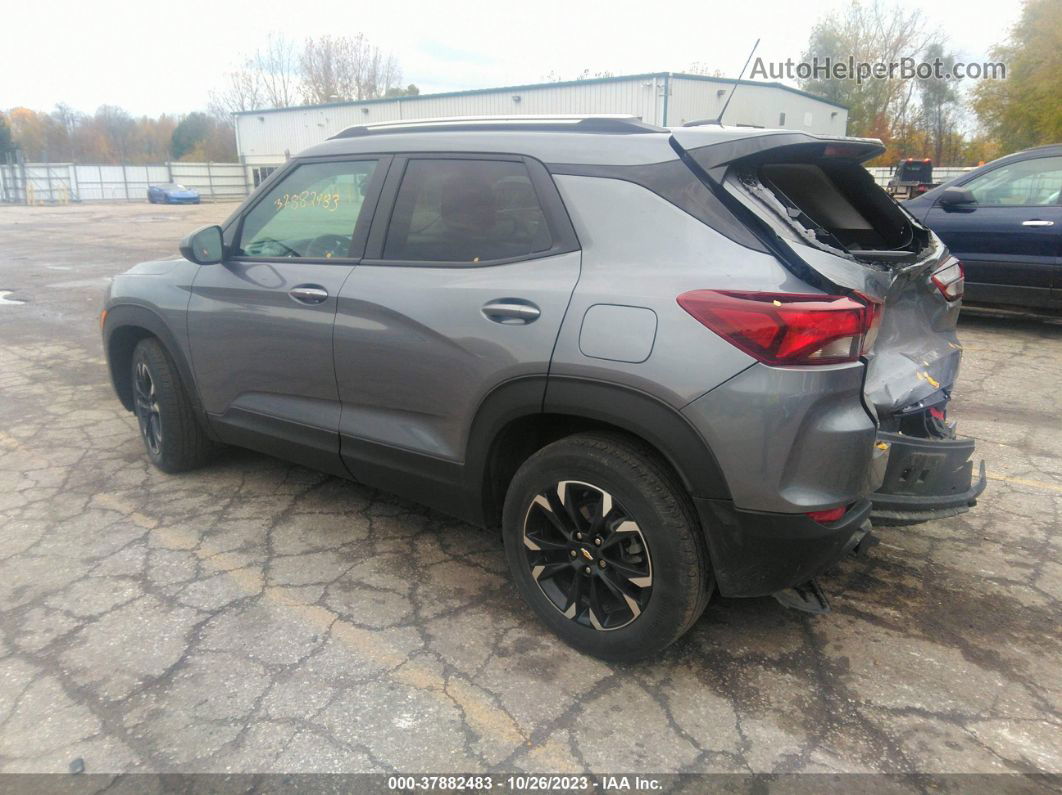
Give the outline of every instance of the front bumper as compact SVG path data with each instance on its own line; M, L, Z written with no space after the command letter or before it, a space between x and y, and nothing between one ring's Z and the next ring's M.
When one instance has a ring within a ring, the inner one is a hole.
M871 496L873 507L870 515L873 522L880 525L898 525L913 524L963 513L976 504L977 497L984 491L987 482L984 461L980 462L978 475L975 480L973 456L975 441L969 438L941 439L913 437L902 434L879 432L878 441L889 445L888 461L882 486Z
M787 514L737 509L730 500L694 498L705 534L719 592L726 597L748 597L763 596L804 583L824 572L854 549L867 535L871 505L867 499L854 504L839 521L822 525L802 514Z

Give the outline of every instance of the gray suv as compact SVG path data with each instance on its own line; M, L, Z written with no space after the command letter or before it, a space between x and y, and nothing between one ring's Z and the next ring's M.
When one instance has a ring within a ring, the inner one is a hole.
M501 533L513 582L540 619L572 646L604 658L624 661L653 654L674 641L696 621L714 591L728 597L774 595L784 603L814 612L828 607L813 578L869 541L870 523L913 523L966 511L984 487L984 474L974 479L971 440L957 437L945 414L962 353L954 332L964 283L961 266L932 234L877 187L861 163L883 151L879 141L705 124L665 130L627 117L522 117L437 120L351 128L299 155L269 178L223 225L201 228L181 244L182 259L144 263L113 279L101 325L117 397L136 414L150 461L168 473L198 467L223 443L250 448L401 495Z

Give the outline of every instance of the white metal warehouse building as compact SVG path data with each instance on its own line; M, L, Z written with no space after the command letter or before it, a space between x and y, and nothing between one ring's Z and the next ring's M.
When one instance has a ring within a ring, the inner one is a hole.
M695 119L716 118L731 92L740 85L726 112L725 123L844 135L847 128L847 108L833 102L781 84L665 72L506 87L243 112L235 115L238 152L248 171L248 181L256 185L273 168L284 163L287 158L351 126L400 120L462 116L534 114L630 114L660 126L678 126Z

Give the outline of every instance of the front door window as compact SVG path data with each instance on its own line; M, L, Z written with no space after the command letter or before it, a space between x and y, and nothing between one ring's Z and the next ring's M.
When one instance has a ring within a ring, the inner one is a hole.
M237 253L248 257L301 258L349 258L355 228L376 164L374 160L301 164L272 188L268 193L245 217Z

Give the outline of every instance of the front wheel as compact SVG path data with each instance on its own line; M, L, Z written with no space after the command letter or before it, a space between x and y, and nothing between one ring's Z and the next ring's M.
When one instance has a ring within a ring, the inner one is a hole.
M542 621L565 641L580 650L607 660L627 661L654 655L680 637L699 617L714 586L705 548L689 499L675 477L648 447L618 434L588 433L571 436L542 448L521 466L507 492L503 516L503 531L507 560L518 590Z
M192 469L205 463L216 450L216 446L206 435L180 379L176 366L163 346L154 338L146 338L138 343L132 355L131 373L134 408L142 438L149 458L154 465L166 472L173 473Z

